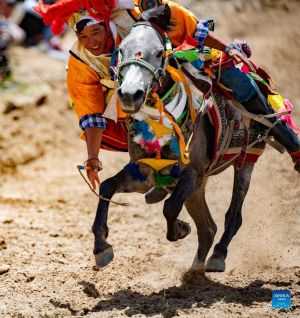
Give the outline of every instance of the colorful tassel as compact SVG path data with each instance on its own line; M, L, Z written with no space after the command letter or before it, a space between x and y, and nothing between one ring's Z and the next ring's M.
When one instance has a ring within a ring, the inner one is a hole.
M279 115L281 119L285 121L288 126L293 130L294 130L297 135L299 134L300 128L299 126L295 126L297 125L293 122L292 115L292 113L280 116L280 112L279 111ZM294 107L292 103L287 99L284 99L285 110L292 112L293 107Z
M172 176L164 176L159 173L160 172L156 172L155 177L155 182L157 187L160 187L169 186L173 184L175 180Z

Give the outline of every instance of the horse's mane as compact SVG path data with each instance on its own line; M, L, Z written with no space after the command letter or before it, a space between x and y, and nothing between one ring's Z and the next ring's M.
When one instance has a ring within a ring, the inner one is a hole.
M166 4L164 5L160 5L155 7L151 9L146 10L141 14L140 21L147 21L153 23L157 25L163 30L166 32L170 31L175 24L171 21L171 12L170 7Z

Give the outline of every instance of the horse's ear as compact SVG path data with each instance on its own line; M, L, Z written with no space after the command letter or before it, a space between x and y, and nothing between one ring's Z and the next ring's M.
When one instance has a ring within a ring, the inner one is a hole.
M171 10L168 4L163 4L165 5L160 5L151 9L143 11L141 15L141 20L146 21L148 21L155 24L159 26L164 30L166 30L170 27L171 15Z
M165 20L166 25L168 26L170 25L171 17L171 10L168 4L165 4L164 7L164 11L163 16Z

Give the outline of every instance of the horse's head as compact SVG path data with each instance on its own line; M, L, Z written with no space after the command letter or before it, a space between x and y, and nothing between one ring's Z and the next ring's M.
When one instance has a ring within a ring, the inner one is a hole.
M132 28L129 34L122 42L119 48L119 56L117 76L118 88L118 93L122 106L124 112L132 114L138 112L142 106L148 94L160 80L164 72L165 64L165 58L164 53L166 49L166 43L167 39L164 30L166 30L170 21L170 10L168 6L160 6L142 13L142 20L135 24Z

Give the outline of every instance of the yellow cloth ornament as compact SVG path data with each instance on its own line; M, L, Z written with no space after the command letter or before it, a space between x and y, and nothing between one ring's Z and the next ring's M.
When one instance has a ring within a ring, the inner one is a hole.
M159 123L148 117L144 120L150 125L154 132L156 137L159 138L163 136L168 134L172 134L173 133L173 129L171 129Z
M159 171L167 167L175 164L178 163L178 160L161 159L149 158L144 158L137 161L140 163L142 163L147 165L154 169L154 170Z
M285 110L285 105L283 99L281 95L268 95L268 101L271 105L274 110L275 111L277 112L281 110Z
M210 49L210 53L209 54L205 54L204 57L205 61L208 61L218 59L221 57L221 51L214 49Z

